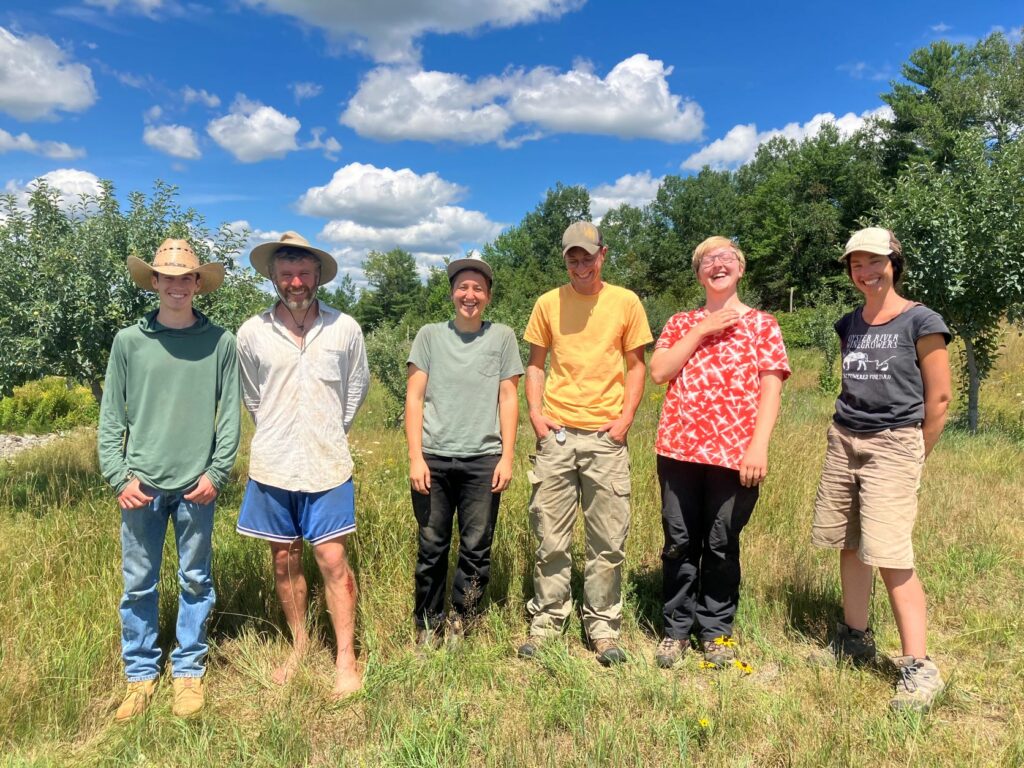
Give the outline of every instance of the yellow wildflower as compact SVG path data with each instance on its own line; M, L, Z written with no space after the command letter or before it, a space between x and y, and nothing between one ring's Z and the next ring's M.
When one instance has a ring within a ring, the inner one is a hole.
M717 669L717 665L711 661L702 660L699 664L699 668L704 669Z
M710 727L710 721L706 718L700 718L698 721L699 728L706 729Z
M734 647L738 644L730 637L724 636L720 636L715 638L713 642L718 646L725 647Z
M737 659L732 662L734 668L735 668L744 674L750 674L753 672L753 668L750 664Z

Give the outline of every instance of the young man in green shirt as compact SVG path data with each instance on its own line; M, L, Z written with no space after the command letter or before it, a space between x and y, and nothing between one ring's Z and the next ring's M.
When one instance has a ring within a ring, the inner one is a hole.
M179 561L178 580L180 587L176 634L178 645L170 655L174 681L174 714L185 717L197 713L205 703L202 682L207 652L206 624L215 600L211 571L211 546L215 497L227 482L240 439L240 397L235 340L231 333L213 324L192 306L194 296L214 291L224 280L221 264L201 264L187 240L166 239L157 250L151 265L131 255L126 264L137 286L158 293L159 307L117 334L111 350L100 413L98 441L100 471L115 490L122 517L121 532L124 593L120 603L122 651L129 688L114 718L121 723L145 711L155 691L162 649L158 647L158 584L164 539L169 520L173 525Z

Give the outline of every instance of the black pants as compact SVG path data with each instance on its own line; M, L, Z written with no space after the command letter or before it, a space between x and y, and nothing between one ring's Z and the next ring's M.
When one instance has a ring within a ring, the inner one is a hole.
M489 580L491 548L501 494L491 492L493 473L500 458L497 454L466 458L450 458L423 453L430 472L431 485L429 496L412 491L413 508L419 527L419 544L415 575L415 596L414 619L418 627L439 627L444 618L448 559L451 543L453 523L457 511L460 543L451 597L452 609L462 616L472 615L476 610Z
M662 555L663 567L663 613L665 636L684 641L694 631L702 642L723 635L731 635L733 622L738 605L741 576L739 534L751 516L759 494L758 486L747 488L741 485L738 471L715 466L679 461L659 455L656 461L662 496L662 518L665 544Z

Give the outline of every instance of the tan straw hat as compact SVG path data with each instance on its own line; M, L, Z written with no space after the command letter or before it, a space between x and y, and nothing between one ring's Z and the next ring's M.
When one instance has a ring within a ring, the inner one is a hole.
M156 273L172 276L177 276L194 273L199 276L198 294L206 294L215 290L222 284L225 274L223 265L218 263L200 264L198 258L187 240L168 238L159 246L154 255L152 265L135 256L128 256L126 264L132 278L136 285L144 290L153 290L152 276Z
M279 240L260 244L250 252L250 263L257 272L271 280L269 267L271 258L280 248L292 248L304 250L320 263L321 271L319 284L325 285L331 282L337 274L337 262L331 254L323 250L311 246L306 239L296 232L288 231L281 235Z

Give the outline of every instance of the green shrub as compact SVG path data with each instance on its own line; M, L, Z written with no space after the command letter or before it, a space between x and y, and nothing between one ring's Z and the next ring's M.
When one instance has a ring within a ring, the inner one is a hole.
M60 377L47 377L15 388L12 396L0 399L0 432L47 433L84 425L95 425L98 419L99 407L90 390L82 385L68 382Z
M809 333L808 328L817 312L817 308L799 308L791 312L779 312L775 314L787 348L811 348L815 346L814 341Z
M366 348L369 367L374 377L382 386L386 394L385 400L386 422L389 426L399 427L403 420L407 369L406 363L411 346L410 331L405 327L389 323L383 323L366 336Z

